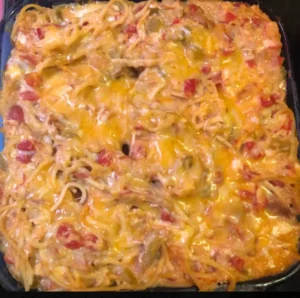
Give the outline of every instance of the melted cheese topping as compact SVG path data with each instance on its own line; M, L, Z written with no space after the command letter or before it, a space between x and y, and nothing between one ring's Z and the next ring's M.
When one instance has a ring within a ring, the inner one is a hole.
M2 249L7 264L14 277L23 283L26 290L37 288L44 290L135 290L158 286L185 287L196 285L202 290L212 290L220 283L228 283L231 290L237 282L250 280L282 272L299 259L297 248L299 225L296 219L299 212L299 167L294 115L285 103L286 85L282 64L280 35L277 26L258 7L239 3L190 1L186 3L175 1L133 3L121 0L80 5L57 6L51 9L33 5L25 6L17 17L12 34L15 45L5 71L1 103L6 144L2 157L0 225Z

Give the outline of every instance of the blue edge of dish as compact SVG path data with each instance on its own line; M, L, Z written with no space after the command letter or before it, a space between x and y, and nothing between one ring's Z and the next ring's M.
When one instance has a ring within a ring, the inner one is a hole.
M34 1L26 0L4 0L4 17L0 24L0 53L0 90L2 87L2 75L5 69L5 66L10 54L12 47L9 30L7 26L11 28L16 15L22 7L31 2L39 3L41 5L49 7L56 4L70 3L75 1L61 0L38 0ZM281 22L273 13L269 8L260 4L261 8L275 21L279 24L280 31L281 31L283 47L283 54L285 58L285 67L288 71L287 78L287 104L293 111L295 115L298 139L300 139L300 109L297 88L293 73L293 66L289 51L287 37ZM264 291L269 287L283 282L300 271L300 261L286 271L278 275L266 277L261 279L237 284L236 291ZM16 292L20 291L23 292L24 288L13 278L7 268L2 254L0 252L0 285L6 290ZM186 292L197 291L197 287L185 288L162 288L160 287L147 290L147 291L164 292L174 291L181 292ZM2 132L0 134L0 152L2 152L4 145L4 136ZM220 285L215 291L222 291L226 290L226 285ZM256 0L245 0L243 1L252 4L257 4ZM3 127L3 120L1 115L0 118L0 128ZM298 152L298 157L300 157L300 146Z

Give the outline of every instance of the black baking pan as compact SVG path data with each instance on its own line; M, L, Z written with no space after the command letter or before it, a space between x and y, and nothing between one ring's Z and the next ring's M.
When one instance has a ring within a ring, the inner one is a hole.
M274 21L278 23L281 35L283 47L282 54L285 59L284 66L287 71L287 96L286 101L288 105L294 113L296 120L297 136L300 140L300 106L296 83L294 77L293 64L289 47L289 43L281 20L273 11L273 5L284 5L283 1L245 0L238 2L243 2L251 4L258 4L263 11ZM3 19L0 24L0 90L2 87L2 76L5 66L10 54L12 47L10 39L10 34L17 14L24 6L30 3L36 3L42 6L51 7L54 5L70 3L79 1L65 0L3 0L4 11L3 15ZM247 282L237 284L235 291L239 292L244 291L265 291L278 284L285 282L295 275L300 275L300 263L298 262L289 269L281 274ZM3 254L0 254L0 284L4 290L16 292L24 291L23 287L10 275L3 258ZM199 290L195 287L189 288L157 288L146 290L153 292L166 292L170 291L183 292L195 292ZM215 291L226 291L226 285L221 285ZM298 158L300 158L300 150L298 150ZM0 126L2 121L0 117Z

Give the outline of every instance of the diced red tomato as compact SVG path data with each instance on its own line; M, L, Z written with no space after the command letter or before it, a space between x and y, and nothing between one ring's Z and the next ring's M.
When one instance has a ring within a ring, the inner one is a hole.
M197 86L199 82L197 79L188 79L184 81L184 92L185 96L190 97L191 97L195 95Z
M260 27L262 25L263 21L263 20L257 17L255 17L251 18L252 25L253 23L255 26Z
M252 141L247 141L249 142L245 142L241 147L242 150L245 155L246 156L251 158L256 159L260 158L264 156L264 153L258 147L256 143Z
M251 181L255 176L259 175L259 174L255 172L250 170L248 167L244 166L242 170L241 169L241 174L245 181Z
M35 151L35 147L33 143L29 140L25 140L21 142L17 145L17 149L23 151Z
M244 179L244 180L249 181L253 179L255 175L252 175L252 173L247 171L242 170L242 175Z
M30 162L32 158L35 153L35 148L34 144L30 141L28 140L24 140L26 141L23 141L17 145L17 149L21 151L17 153L16 160L20 162L21 163L26 164Z
M238 192L237 192L240 197L241 198L245 200L255 200L253 199L257 196L256 195L255 193L248 190L238 190Z
M268 201L266 197L262 197L258 200L257 196L256 198L255 196L253 203L253 209L256 211L260 211L265 209L268 205Z
M244 267L244 260L241 258L237 256L235 256L230 259L230 263L236 270L240 272L243 271Z
M75 178L82 179L88 178L90 175L88 172L74 172L73 175Z
M224 86L223 83L216 83L215 85L217 90L220 91L222 91Z
M227 12L224 17L224 21L227 25L228 24L233 21L236 20L237 16L236 18L236 15L230 12Z
M74 250L79 249L81 246L82 248L82 246L81 242L76 240L72 240L72 241L66 243L64 246L69 249Z
M254 59L249 59L251 60L246 60L246 63L250 69L251 67L252 69L256 67L256 63Z
M280 95L278 94L271 94L270 96L271 100L278 102L276 101L280 100Z
M42 82L42 78L41 77L38 73L34 72L30 73L28 73L24 75L24 79L27 85L33 88L39 87L40 86Z
M146 129L142 126L142 125L138 125L134 127L135 130L142 131Z
M213 76L210 76L210 79L216 84L222 83L223 82L222 73L223 72L218 72L211 75Z
M136 33L137 33L137 30L136 25L133 25L131 24L127 26L124 31L126 33L130 36L131 36Z
M279 42L278 44L274 44L267 47L267 49L276 51L277 52L281 50L282 46Z
M285 59L283 57L279 56L278 57L278 63L281 67L282 66Z
M206 75L208 75L211 71L211 66L209 65L203 65L201 68L201 72Z
M173 23L172 21L172 25L179 24L180 23L180 19L178 18L174 18Z
M250 23L257 27L259 27L263 24L264 20L260 18L256 17L252 17L252 18L247 17L243 19L243 26L246 23Z
M161 220L173 223L176 222L175 218L173 217L171 213L170 213L165 210L164 209L161 213Z
M285 184L285 183L279 180L273 180L269 181L273 186L281 188L284 188Z
M43 38L44 40L45 34L45 30L44 29L39 27L39 28L36 29L36 33L38 37L38 39L42 40Z
M15 257L11 250L9 249L7 249L5 253L3 259L4 257L4 262L5 260L6 264L13 265L15 262Z
M242 19L242 24L241 22L242 26L243 26L248 23L250 22L250 18L248 17L246 17Z
M252 150L255 146L256 145L255 142L250 141L245 143L242 145L242 150Z
M72 225L65 223L63 224L62 224L58 227L56 235L57 240L64 246L69 249L73 250L81 248L83 245L81 235L77 232L74 229Z
M227 49L223 49L222 51L222 55L226 57L232 55L235 51L235 49L233 48L229 48Z
M31 161L33 154L29 154L22 152L21 152L16 156L16 160L21 163L26 164L28 164L30 161L31 163Z
M190 4L189 6L188 4L188 10L187 17L191 19L199 24L204 25L202 26L207 27L208 23L208 22L203 13L198 6L194 4Z
M73 227L69 224L62 224L64 225L60 225L57 230L56 237L57 235L58 240L63 239L61 240L65 240L65 238L68 238L73 230Z
M280 51L281 45L277 46L273 46L266 49L267 52L268 50L269 56L269 60L268 60L272 67L278 69L276 68L281 67L284 61L284 58L279 55Z
M31 102L39 100L39 96L38 95L35 91L27 90L28 91L24 91L19 93L19 96L22 100L33 101Z
M237 192L238 196L243 200L247 201L247 202L251 203L253 210L258 211L263 210L267 207L268 203L268 202L267 198L263 196L259 196L259 198L256 194L256 191L251 191L244 189L239 189Z
M18 105L15 105L11 107L8 113L7 118L9 120L14 120L20 123L23 122L24 122L24 113L22 108Z
M276 102L275 97L271 96L267 97L265 96L261 96L260 99L261 106L265 107L266 108L273 106L275 103L276 105Z
M108 151L105 149L102 150L98 153L97 162L103 166L108 166L112 163L113 157L112 153Z
M85 247L91 250L94 250L95 248L95 244L97 243L98 239L98 237L92 234L88 234L83 236L83 243Z
M293 123L293 120L289 117L282 127L280 128L285 131L287 135L291 132Z
M22 54L21 53L20 58L28 62L34 66L39 62L39 60L37 56L36 55L28 54Z
M4 258L5 263L11 265L15 264L14 263L14 260L12 259L13 258L7 255L5 255Z
M197 12L198 8L198 6L194 4L190 4L189 7L189 12L193 14L193 13Z

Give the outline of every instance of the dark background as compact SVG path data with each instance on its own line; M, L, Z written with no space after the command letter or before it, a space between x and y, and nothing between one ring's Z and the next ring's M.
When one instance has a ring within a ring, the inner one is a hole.
M262 4L273 10L274 14L280 18L285 30L288 39L296 82L299 87L300 83L300 0L258 0L257 2ZM281 284L270 288L266 291L300 291L300 272ZM15 0L6 0L6 3L13 2ZM4 291L0 286L0 294ZM244 0L240 0L241 2Z

